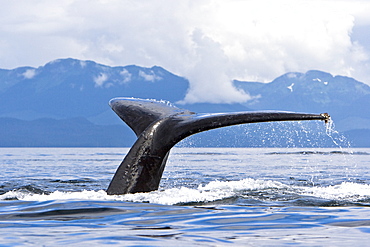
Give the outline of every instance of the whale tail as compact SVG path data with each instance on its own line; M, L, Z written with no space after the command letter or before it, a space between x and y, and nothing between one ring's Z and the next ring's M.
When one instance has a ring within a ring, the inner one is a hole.
M116 113L135 133L138 138L118 168L107 190L108 194L113 195L140 192L147 192L157 190L166 164L170 149L180 141L189 136L200 132L222 127L240 124L261 122L284 121L321 120L328 121L331 117L327 114L314 114L283 112L247 112L204 114L199 114L183 109L178 108L166 102L162 101L147 100L131 98L115 98L110 101L110 105Z

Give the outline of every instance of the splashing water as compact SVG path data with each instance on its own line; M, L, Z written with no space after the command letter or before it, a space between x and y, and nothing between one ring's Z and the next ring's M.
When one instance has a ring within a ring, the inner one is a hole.
M201 133L187 138L177 145L177 147L262 147L298 148L301 147L317 148L330 147L340 147L349 148L351 145L345 136L337 131L331 118L323 124L323 121L307 121L285 122L271 122L233 126Z
M341 134L335 129L335 125L333 121L333 120L329 119L331 120L327 121L325 125L326 127L325 133L332 141L337 147L341 148L343 147L350 148L350 143L345 136Z

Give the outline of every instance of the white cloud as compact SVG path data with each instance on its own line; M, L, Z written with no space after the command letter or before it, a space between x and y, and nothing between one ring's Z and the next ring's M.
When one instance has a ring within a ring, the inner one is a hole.
M132 74L126 69L123 69L120 73L123 77L123 81L121 82L126 83L127 83L131 81Z
M288 73L287 76L289 78L297 78L298 75L296 73L292 72L290 73Z
M145 73L145 72L140 70L138 75L146 81L150 82L154 82L162 79L162 77L155 75L153 71L150 72L152 73Z
M100 75L98 76L93 78L93 79L95 83L95 87L103 87L105 81L106 82L108 80L108 76L104 73L100 73Z
M183 101L190 103L200 102L224 102L228 103L241 102L251 99L251 97L243 91L240 91L233 87L228 73L231 69L227 66L229 58L225 54L220 44L205 35L199 30L195 30L192 37L193 37L195 56L195 60L191 67L186 71L187 77L191 83L189 92Z
M28 69L22 74L25 79L32 79L36 74L36 70L34 69Z
M38 0L22 0L15 3L8 1L3 3L0 12L0 31L2 35L0 42L0 68L11 68L25 65L38 66L57 58L71 57L86 60L91 60L110 65L121 65L135 64L148 67L158 65L190 80L191 88L185 100L192 102L202 101L225 102L249 100L249 96L233 88L230 81L234 79L268 81L287 72L295 71L302 72L313 69L319 69L330 73L351 76L370 85L370 65L369 61L370 43L364 43L365 38L353 40L351 36L354 25L370 26L370 1L364 0L232 0L228 1L216 0L179 1L163 0L144 1L118 0L107 1L67 0L54 1Z
M82 61L81 59L80 64L81 68L85 68L86 66L86 61Z

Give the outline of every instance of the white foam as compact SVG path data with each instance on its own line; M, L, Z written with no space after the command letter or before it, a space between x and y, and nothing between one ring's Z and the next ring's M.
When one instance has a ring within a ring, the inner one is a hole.
M126 200L130 201L139 202L146 202L162 204L171 205L182 203L197 202L207 202L219 200L233 196L234 192L218 190L220 191L203 191L195 189L186 188L185 186L180 188L175 188L162 191L156 191L148 193L144 193L128 194L123 196Z
M0 200L4 200L13 198L17 198L18 200L31 201L65 200L116 200L123 201L146 202L171 205L180 203L199 202L207 202L225 199L237 195L240 191L264 189L269 188L281 188L286 186L278 182L271 181L257 180L248 178L240 181L214 181L204 186L200 186L196 189L187 188L185 187L169 189L160 191L155 191L147 193L140 193L121 195L108 195L104 190L94 191L85 190L80 192L64 192L58 191L48 194L35 194L22 191L10 191L0 196Z
M247 178L239 181L213 181L208 184L204 186L199 186L199 190L207 191L208 190L216 190L231 191L252 190L261 190L271 188L286 188L287 186L279 182L274 181L270 180L264 180Z
M29 192L19 191L10 191L0 196L0 200L15 199L26 201L81 200L114 201L148 202L150 203L171 205L183 203L201 202L210 202L224 199L239 195L245 191L256 191L269 189L286 190L305 196L312 196L325 199L336 200L346 200L355 201L363 199L370 198L370 185L364 184L360 184L349 182L344 182L338 185L322 187L297 187L285 185L279 182L268 180L263 180L247 178L239 181L213 181L205 185L194 189L184 187L178 188L174 188L146 193L140 193L121 195L109 195L103 190L96 191L88 190L77 192L66 192L56 191L49 194L34 194Z
M106 192L102 190L97 191L85 190L80 192L66 192L56 191L49 194L35 194L27 192L21 191L10 191L0 196L0 200L5 200L15 198L19 200L30 201L38 201L61 200L107 200L108 196Z
M316 197L333 200L348 200L355 201L367 198L370 198L370 185L366 184L361 184L350 182L343 182L342 184L324 187L314 187L304 188L303 195L312 195Z
M286 186L278 182L271 181L257 180L248 178L238 181L213 181L204 186L200 186L196 189L185 188L185 187L169 189L162 191L156 191L148 193L144 193L128 194L123 196L126 200L138 202L146 202L164 204L170 205L182 203L197 202L210 202L220 200L238 195L240 191L255 190L271 188L281 188Z

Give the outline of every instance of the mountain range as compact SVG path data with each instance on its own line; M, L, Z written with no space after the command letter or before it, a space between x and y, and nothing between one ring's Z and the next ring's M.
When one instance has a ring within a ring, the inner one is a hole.
M110 99L116 97L132 97L165 100L176 103L184 99L189 87L188 80L157 66L146 68L133 65L112 67L93 62L68 58L55 60L37 68L29 67L21 67L9 70L0 68L0 147L53 147L130 146L135 139L133 132L118 118L108 105ZM198 112L223 112L259 110L276 110L318 113L328 112L334 121L337 130L351 142L354 147L370 147L370 86L351 78L342 76L334 76L325 72L312 70L305 73L289 72L268 83L241 81L233 80L236 89L243 90L252 96L252 100L237 104L223 104L201 103L180 105L176 106ZM261 124L245 127L237 127L200 134L198 138L189 139L195 146L283 146L297 138L301 146L308 146L307 142L296 136L282 142L282 136L287 136L286 131L295 132L289 127L281 127L285 132L276 131L276 126L272 124ZM321 146L330 146L333 142L326 137L320 137ZM274 141L265 141L272 139L261 132L270 132L277 136ZM319 136L314 130L307 139Z

